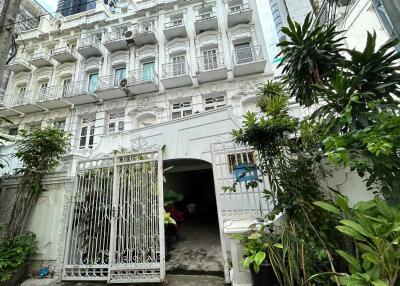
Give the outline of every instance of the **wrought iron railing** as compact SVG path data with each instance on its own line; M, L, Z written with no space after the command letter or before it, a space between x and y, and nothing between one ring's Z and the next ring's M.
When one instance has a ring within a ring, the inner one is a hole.
M128 85L135 85L144 83L148 83L152 82L156 84L158 81L158 76L154 68L141 68L143 69L134 70L129 73L127 78L128 82Z
M234 14L250 10L250 4L248 3L243 3L245 4L241 4L233 5L228 7L229 9L229 14Z
M90 91L91 92L95 92L97 89L97 83L89 88L89 84L87 80L83 80L85 81L79 81L71 82L68 86L63 89L62 94L63 97L72 97L81 95L86 94Z
M45 88L41 88L37 91L38 95L38 101L40 102L47 101L51 100L58 99L62 98L67 91L69 87L68 85L66 86L53 86Z
M233 55L234 63L239 64L249 63L261 60L263 59L263 55L261 46L252 46L254 47L249 47L236 49L234 50Z
M201 22L213 19L217 18L216 17L215 13L212 11L207 11L209 12L198 13L200 14L196 16L196 22Z
M112 29L112 31L106 32L104 36L104 43L107 43L116 41L124 38L124 34L126 30L126 29L121 28L119 29Z
M68 53L75 54L75 52L72 47L68 46L64 46L64 47L55 48L51 50L50 55L52 56L62 54Z
M15 106L26 105L34 102L33 96L33 92L31 91L24 91L22 92L18 92L8 95L8 105L12 107Z
M173 20L164 24L165 29L175 28L176 27L183 26L184 24L184 20L182 19L177 19Z
M173 62L165 64L163 64L162 69L162 77L165 78L172 78L181 76L186 75L189 73L189 67L187 61L182 61L180 62Z
M204 55L202 56L197 58L198 67L200 72L208 71L223 68L225 67L224 53L214 53L216 54L212 54Z
M90 35L92 36L89 36L82 38L79 40L77 48L79 49L80 48L89 47L91 46L100 47L101 41L99 38L94 35Z
M113 75L109 75L101 77L99 77L98 81L98 85L97 89L100 90L105 90L110 89L119 88L120 84L120 83L123 79L127 79L128 77L127 75L123 76L114 74Z
M48 53L44 52L37 52L39 53L35 53L29 56L29 61L40 59L43 59L50 60L50 57Z
M29 58L25 55L19 55L21 56L14 57L8 64L8 65L21 64L27 65L27 58Z
M150 22L142 22L135 25L133 30L135 35L147 34L151 33L155 33L156 31L155 23L152 21L148 21Z

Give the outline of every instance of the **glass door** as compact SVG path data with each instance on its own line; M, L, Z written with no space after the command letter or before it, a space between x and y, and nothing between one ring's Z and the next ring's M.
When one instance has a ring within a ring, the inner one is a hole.
M205 70L209 70L218 68L217 55L217 51L216 49L212 49L212 50L203 51L204 67Z
M72 79L70 78L65 78L62 83L62 97L64 97L68 96L68 93Z
M97 90L98 74L99 73L93 73L95 74L90 74L89 77L88 91L93 93Z
M115 69L114 78L114 86L117 87L118 87L121 81L121 80L126 79L126 76L127 72L125 67L121 68Z
M142 63L142 80L145 81L152 81L154 77L154 71L155 63L153 62Z
M253 61L253 57L251 48L249 42L246 43L238 44L235 45L236 57L236 61L238 64L245 63Z
M173 66L173 74L174 76L178 76L182 75L186 73L185 68L185 55L178 55L180 56L175 56L172 58Z

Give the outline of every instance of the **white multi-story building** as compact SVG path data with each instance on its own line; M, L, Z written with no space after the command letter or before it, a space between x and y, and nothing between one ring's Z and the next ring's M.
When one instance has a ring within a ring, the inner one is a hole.
M245 231L255 218L266 214L271 206L263 197L264 184L250 190L245 187L246 180L255 177L256 156L252 150L232 143L231 131L239 128L244 114L248 111L258 111L256 100L258 87L273 76L270 63L275 55L268 55L269 50L275 52L272 31L277 35L279 19L274 22L276 11L268 7L268 2L260 0L187 0L119 1L114 12L100 0L94 9L68 16L42 17L38 28L21 32L18 38L18 54L6 68L11 72L0 112L13 122L2 129L13 137L23 130L55 126L71 133L71 147L59 168L45 179L45 191L40 197L29 225L39 239L37 260L52 268L60 279L119 282L154 282L163 280L166 269L174 270L173 263L165 262L162 200L153 196L155 186L183 194L182 208L189 214L188 225L196 214L204 219L195 230L193 241L188 244L217 266L205 269L224 272L226 282L232 281L236 285L250 285L249 273L239 263L241 256L237 241L229 239L231 233ZM0 222L6 222L18 180L12 173L20 164L13 156L16 148L11 141L0 150L10 163L1 171L5 178L0 196ZM344 192L351 190L355 197L364 190L362 183L347 183L354 174L343 173L331 180L330 185ZM194 270L202 270L206 263L189 253ZM309 2L303 9L291 7L297 18L303 19L310 6ZM111 155L114 150L133 150L140 155ZM231 186L234 181L238 182L235 193L224 192L224 187ZM215 235L217 244L202 245L202 236L209 243ZM164 174L166 181L163 185L162 167L174 166ZM302 117L302 111L293 105L292 113ZM242 177L244 167L249 174Z

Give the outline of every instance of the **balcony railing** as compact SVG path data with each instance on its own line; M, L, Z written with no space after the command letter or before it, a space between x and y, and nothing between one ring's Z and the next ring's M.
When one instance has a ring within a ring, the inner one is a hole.
M165 29L168 29L176 27L183 26L184 24L184 23L183 19L177 19L173 20L164 24Z
M113 42L118 40L123 39L125 30L123 29L116 29L109 32L106 32L104 36L104 43L106 43Z
M261 46L253 46L255 47L250 47L235 49L233 53L233 57L235 64L242 64L249 63L261 60L263 59L263 56Z
M200 14L196 16L196 22L201 22L213 19L217 18L216 17L215 13L212 11L208 11L210 12L206 12L200 13Z
M64 97L68 91L69 87L69 85L65 85L67 86L55 86L44 88L39 89L38 92L38 101L40 102L52 100L59 99Z
M186 75L189 73L189 69L188 64L186 61L182 61L180 62L175 62L164 64L163 63L162 69L163 75L162 73L163 78L172 78L181 76Z
M151 21L152 22L145 22L139 23L135 26L134 31L135 35L151 33L155 33L156 32L155 23Z
M99 47L101 43L101 41L98 37L94 36L88 36L84 38L79 39L78 48L88 47L92 46Z
M222 53L217 53L213 54L205 55L197 58L198 65L199 69L201 72L214 70L216 69L225 68L224 54Z
M139 84L152 82L157 83L158 81L158 76L154 68L141 68L143 69L134 70L129 73L128 78L128 85L134 85Z
M8 64L8 65L21 64L27 65L27 61L28 57L25 55L19 55L21 56L14 57Z
M244 3L246 4L241 4L229 6L229 14L233 14L238 13L245 11L250 10L250 4L248 3Z
M36 53L31 55L30 54L29 61L40 59L45 59L50 61L50 57L48 53L42 52L38 52L40 53Z
M62 97L72 97L84 94L87 94L90 89L90 92L95 92L97 89L97 83L89 88L88 81L84 80L86 81L80 81L72 82L66 87L62 90Z
M31 91L25 91L23 92L19 92L12 94L8 96L8 104L11 106L15 106L26 105L33 102L33 96L32 98L33 92Z
M68 53L75 54L75 51L71 48L73 47L68 46L64 46L64 47L55 48L51 50L50 55L52 56L62 54Z
M120 84L120 83L123 79L127 79L127 76L123 76L112 74L114 75L109 75L101 77L98 80L98 90L110 89L115 88L119 88Z

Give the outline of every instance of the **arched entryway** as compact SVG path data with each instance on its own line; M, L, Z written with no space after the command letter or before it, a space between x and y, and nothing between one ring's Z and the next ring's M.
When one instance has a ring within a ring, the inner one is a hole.
M167 243L166 270L171 273L176 273L195 272L199 273L204 272L211 274L223 275L223 262L218 222L217 207L214 186L212 167L210 163L196 159L175 159L164 161L164 190L166 205L166 209L170 211L172 216L178 220L176 236L174 233L175 229L172 225L166 227Z

